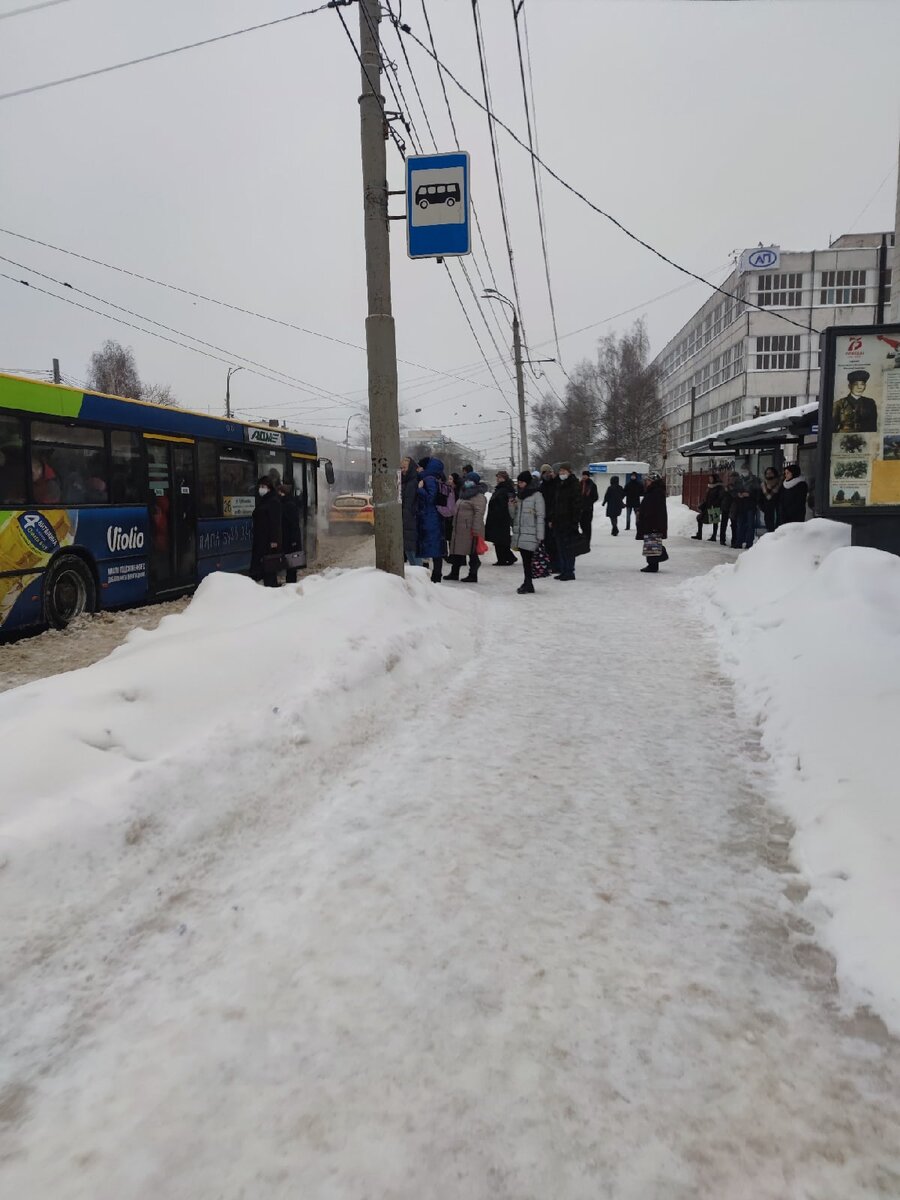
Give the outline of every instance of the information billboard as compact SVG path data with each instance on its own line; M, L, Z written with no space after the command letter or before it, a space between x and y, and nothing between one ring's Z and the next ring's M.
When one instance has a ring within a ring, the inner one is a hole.
M900 325L833 327L822 334L822 371L820 387L820 432L819 439L818 512L836 519L852 519L854 515L900 514Z

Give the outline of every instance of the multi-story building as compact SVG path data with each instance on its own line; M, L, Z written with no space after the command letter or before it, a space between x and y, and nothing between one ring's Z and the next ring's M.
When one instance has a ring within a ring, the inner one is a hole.
M753 252L747 252L721 287L737 300L715 292L657 355L664 427L661 436L669 492L680 492L680 476L689 466L678 448L740 421L794 407L817 399L819 384L819 330L833 325L872 324L889 318L891 297L891 249L895 233L843 234L826 249L800 252L778 250L777 266L743 269Z

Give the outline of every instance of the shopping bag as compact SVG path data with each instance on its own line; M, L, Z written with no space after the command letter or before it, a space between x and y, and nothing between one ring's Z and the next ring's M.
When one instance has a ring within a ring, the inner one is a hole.
M711 507L706 510L706 513L704 519L705 524L719 525L721 518L721 509L716 507Z
M586 535L582 534L578 534L573 538L572 545L572 551L575 557L590 553L590 546Z
M474 553L480 557L486 555L490 549L484 538L477 534L473 535Z
M552 569L549 555L545 547L543 541L537 548L534 553L532 563L532 577L538 579L547 578L552 575Z
M273 574L277 574L285 568L285 557L282 553L265 555L262 560L263 570L266 575Z
M663 547L661 539L656 535L651 534L644 537L642 554L648 558L654 558L661 557L663 553Z

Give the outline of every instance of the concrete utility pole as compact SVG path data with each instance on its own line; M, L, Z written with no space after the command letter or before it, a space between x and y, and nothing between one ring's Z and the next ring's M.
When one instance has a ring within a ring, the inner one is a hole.
M895 218L895 231L892 264L893 269L892 278L892 293L890 313L890 321L895 322L900 322L900 144L898 144L898 175Z
M379 0L359 0L361 76L360 112L368 314L366 318L373 502L375 509L375 548L377 569L400 576L405 573L399 483L400 447L395 329L391 305L390 259L386 151L388 133L380 87L380 36L381 6Z
M524 380L520 331L520 326L517 312L513 309L513 346L515 363L521 442L525 468L529 468L530 463L527 437Z
M52 364L53 382L57 384L61 383L61 378L60 367L58 358L52 358Z
M521 455L524 469L530 469L529 453L527 435L523 366L520 326L517 311L513 302L493 288L487 288L484 293L485 298L496 300L507 304L512 311L513 353L515 365L519 414Z

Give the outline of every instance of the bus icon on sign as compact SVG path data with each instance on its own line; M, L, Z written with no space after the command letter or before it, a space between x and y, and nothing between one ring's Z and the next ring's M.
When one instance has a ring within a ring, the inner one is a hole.
M749 257L749 263L752 268L764 268L776 265L779 257L778 252L770 249L763 249L752 252Z
M417 188L415 194L415 202L420 209L426 210L431 204L445 204L449 209L459 203L461 198L460 187L458 183L421 185Z

